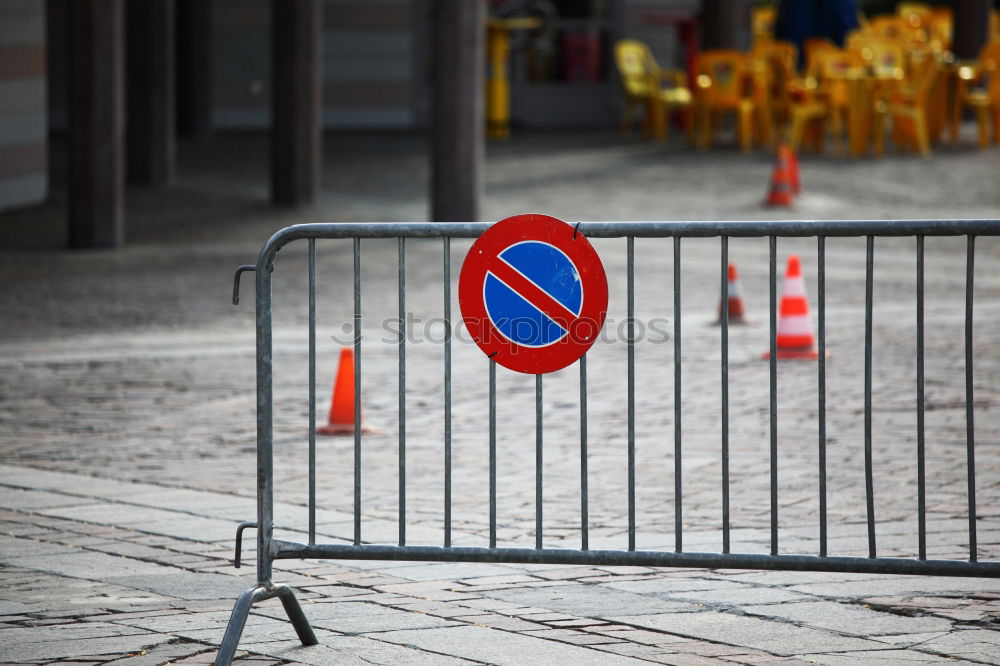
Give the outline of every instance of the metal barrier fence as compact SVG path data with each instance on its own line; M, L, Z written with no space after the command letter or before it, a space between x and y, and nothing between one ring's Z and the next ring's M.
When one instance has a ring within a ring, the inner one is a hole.
M1000 236L1000 220L907 220L897 221L665 222L583 222L577 230L590 238L625 238L627 255L627 366L628 550L593 550L588 547L587 390L586 355L579 360L580 402L580 549L544 548L542 536L543 374L535 378L535 548L497 547L496 364L489 360L489 547L452 546L451 486L452 394L451 238L475 238L490 226L485 223L339 223L295 225L279 231L263 246L255 266L240 266L235 277L233 303L237 303L241 272L256 272L257 480L257 521L238 528L236 559L239 567L241 534L248 526L257 528L257 585L243 593L235 604L216 662L223 665L231 662L253 602L279 596L303 645L317 644L316 638L290 587L271 583L274 559L400 560L687 567L959 576L1000 577L1000 561L977 560L975 431L973 405L973 284L976 235ZM770 409L770 554L730 552L728 320L721 317L720 415L722 444L722 550L718 553L684 551L682 466L674 464L675 550L636 550L634 290L634 238L673 238L674 304L674 460L682 460L680 267L682 238L720 237L720 312L728 312L727 266L730 237L765 237L769 239ZM444 536L442 546L406 545L406 365L404 332L399 331L399 436L398 545L364 544L362 537L361 492L361 240L398 238L398 306L401 319L406 313L405 242L408 238L441 238L443 247L444 389ZM878 235L916 238L916 364L918 524L918 558L879 557L876 544L872 442L872 333L874 241ZM965 236L967 240L964 329L968 552L968 560L927 559L924 393L924 240L926 236ZM779 553L776 330L777 292L776 248L778 237L817 237L818 445L819 550L815 555ZM864 457L868 558L827 555L826 386L826 291L825 242L828 237L866 237L864 364ZM316 367L316 239L353 240L354 368L354 544L316 544L315 374ZM309 543L297 543L273 538L272 272L275 255L282 247L300 239L308 242L309 374Z

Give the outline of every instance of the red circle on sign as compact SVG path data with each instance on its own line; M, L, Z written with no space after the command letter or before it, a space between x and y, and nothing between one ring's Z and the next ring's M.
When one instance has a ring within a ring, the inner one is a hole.
M463 322L473 338L486 355L508 369L528 374L543 374L566 367L581 357L595 342L604 323L608 300L607 280L602 262L590 242L572 226L551 216L536 214L524 214L505 219L491 226L472 244L461 269L458 291ZM532 315L519 323L503 316L504 305L512 305ZM517 323L526 324L532 338L518 333ZM562 269L548 281L548 271Z

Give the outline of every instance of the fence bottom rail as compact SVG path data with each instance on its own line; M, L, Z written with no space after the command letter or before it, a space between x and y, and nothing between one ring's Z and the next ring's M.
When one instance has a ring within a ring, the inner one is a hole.
M675 567L688 567L710 569L741 569L947 576L1000 578L1000 561L934 560L883 557L819 556L800 554L778 554L678 552L649 550L589 550L546 548L501 548L373 545L307 544L278 540L270 542L273 559L322 559L535 564Z

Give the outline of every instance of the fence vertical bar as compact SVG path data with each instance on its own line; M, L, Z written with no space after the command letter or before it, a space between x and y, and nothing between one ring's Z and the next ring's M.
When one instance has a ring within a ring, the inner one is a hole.
M543 549L543 374L535 374L535 381L536 459L536 549Z
M976 488L975 449L974 421L973 328L974 270L975 246L975 236L970 234L967 238L967 264L965 318L965 361L967 460L968 506L970 562L977 562Z
M354 357L354 545L360 545L361 541L361 405L360 399L361 391L361 251L360 238L355 237L354 242Z
M398 441L398 539L400 546L405 546L406 540L406 349L405 345L406 331L405 267L405 237L399 236L398 241L398 310L399 322L398 345L398 412L399 416Z
M917 459L918 507L918 555L921 560L926 559L926 481L925 436L924 356L925 352L924 327L924 236L919 234L916 238L916 348L917 356L916 362L917 400Z
M444 342L444 547L451 547L452 475L451 443L452 438L451 351L452 334L451 311L451 276L450 253L450 237L446 236L443 239L443 282L444 286L443 309L445 333Z
M581 499L581 550L589 550L589 520L588 511L589 507L588 486L588 455L587 380L587 374L586 353L579 359L580 385L580 457Z
M818 272L818 395L818 467L819 541L819 555L824 558L827 554L827 459L826 398L826 296L825 237L821 234L817 238Z
M776 273L776 259L777 239L772 234L769 238L769 316L770 338L769 363L769 402L770 430L770 506L771 522L770 531L772 556L778 554L778 512L777 489L778 480L777 437L777 383L776 314L777 310L776 297L777 284Z
M315 295L316 267L316 256L315 239L310 238L308 242L308 326L309 330L308 353L308 381L309 385L308 406L308 536L310 546L315 544L316 522L316 299Z
M257 425L257 568L259 585L270 585L272 576L272 558L269 550L273 534L273 403L272 292L271 265L258 265L255 272L256 284L256 318Z
M626 240L627 244L627 401L627 460L628 524L628 550L635 550L635 531L636 527L635 512L635 399L634 372L634 237L628 236Z
M673 292L674 302L673 306L674 322L674 454L675 539L675 552L683 552L683 507L682 484L682 387L681 342L681 236L674 236L673 251Z
M728 371L729 357L728 353L729 335L728 242L728 236L723 235L720 239L720 283L721 363L721 456L722 478L722 553L730 553L730 499L729 476L729 384Z
M865 332L864 353L864 456L869 558L876 558L876 547L874 493L872 452L872 335L874 236L867 235L866 260Z
M489 362L489 538L490 548L496 548L497 486L496 443L496 362L490 357Z

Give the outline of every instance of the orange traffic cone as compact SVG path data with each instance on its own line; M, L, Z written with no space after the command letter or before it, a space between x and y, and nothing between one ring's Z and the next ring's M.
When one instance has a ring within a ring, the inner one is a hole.
M765 204L769 206L791 206L793 202L793 190L787 156L779 150L776 164L772 174L771 185Z
M790 148L786 143L779 144L779 155L783 154L788 173L789 182L793 194L798 195L801 193L801 188L797 155Z
M354 411L355 396L354 385L354 357L352 348L346 347L341 350L337 374L334 387L328 419L328 425L317 427L316 434L327 435L346 435L353 434L355 430ZM377 434L382 432L378 429L365 425L362 417L359 431L364 434Z
M728 324L747 324L748 322L745 317L745 311L741 289L736 268L733 263L728 263L727 287L728 295ZM722 321L722 302L720 298L718 309L718 318L713 325L721 325Z
M778 359L799 359L812 360L817 359L819 355L816 348L809 313L809 307L799 257L791 254L788 260L776 336L776 350ZM771 353L765 352L762 358L769 359Z

